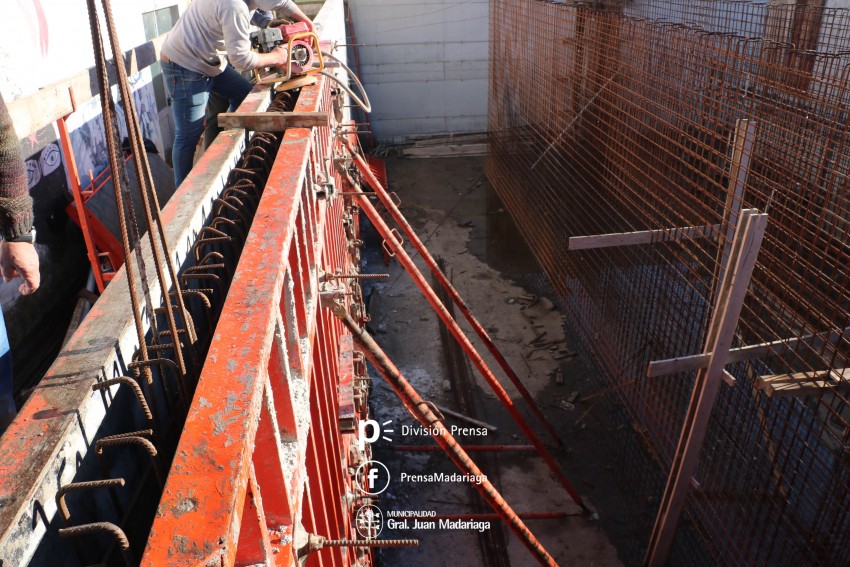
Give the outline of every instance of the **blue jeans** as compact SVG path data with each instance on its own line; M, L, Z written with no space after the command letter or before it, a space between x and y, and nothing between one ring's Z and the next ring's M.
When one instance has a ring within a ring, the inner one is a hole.
M12 358L2 310L0 308L0 435L3 432L16 415L16 409L13 398L13 387Z
M195 148L204 129L204 115L210 92L214 92L228 100L230 105L229 110L234 111L252 89L250 82L241 75L229 63L222 73L214 77L208 77L200 73L185 68L173 62L162 62L162 71L165 83L172 101L171 105L175 128L175 136L172 153L172 161L174 168L175 186L179 186L192 168Z

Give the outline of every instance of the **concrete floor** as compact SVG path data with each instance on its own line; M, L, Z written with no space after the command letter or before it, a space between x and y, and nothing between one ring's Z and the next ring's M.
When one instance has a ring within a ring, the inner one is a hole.
M387 164L390 189L399 193L403 212L434 256L444 257L448 275L564 440L570 436L584 408L566 402L572 393L581 387L584 358L576 341L565 334L565 319L551 302L516 284L509 275L541 272L515 232L483 175L483 158L402 160L388 157ZM387 268L377 246L369 246L364 272L390 272L390 280L371 285L369 328L405 376L425 399L454 410L439 332L439 320L397 261ZM500 453L484 471L517 512L565 512L569 517L561 520L528 520L529 527L561 565L621 565L617 552L602 529L602 523L581 518L579 509L550 475L543 461L533 453ZM439 514L475 512L473 498L481 499L463 483L402 482L400 475L457 470L443 453L402 452L391 449L394 444L434 445L427 435L403 434L403 427L416 424L383 380L375 374L371 406L379 421L393 420L392 441L379 441L373 445L374 457L387 465L393 480L377 504L384 511L433 511ZM384 566L535 565L536 561L510 531L493 521L490 530L503 530L508 550L490 549L501 561L486 558L481 548L494 545L481 542L475 530L385 529L380 538L420 538L419 548L387 549L378 554ZM484 436L459 437L463 444L529 444L510 417L474 369L479 417L499 429ZM555 452L577 489L587 497L588 480L571 476L573 455L570 449ZM483 357L521 408L524 404L489 353ZM545 332L546 347L537 351L528 344ZM416 256L416 263L429 278L424 262ZM467 426L450 417L446 425ZM483 464L482 453L473 453L473 459ZM469 337L475 336L464 320L463 325ZM482 356L487 350L474 339ZM565 378L557 384L556 373ZM546 433L534 424L541 437ZM533 423L529 411L522 412Z

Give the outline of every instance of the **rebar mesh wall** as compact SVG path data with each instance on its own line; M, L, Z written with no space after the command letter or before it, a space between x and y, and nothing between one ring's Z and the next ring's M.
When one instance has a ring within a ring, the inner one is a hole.
M817 334L793 348L777 347L767 356L728 367L738 382L720 393L688 503L689 516L715 560L728 564L777 564L846 565L850 562L850 369L845 376L850 339L843 331L850 325L850 199L847 107L850 101L850 12L790 2L765 4L742 1L634 1L606 7L530 0L492 0L491 23L490 149L487 174L541 263L638 428L646 432L659 476L668 472L693 383L693 373L646 379L648 362L701 352L722 256L722 238L684 238L675 227L718 227L726 235L731 209L754 207L769 213L770 222L735 339L739 346ZM678 241L583 251L567 251L568 237L667 228ZM729 201L733 135L740 118L757 123L747 182L740 202ZM757 376L834 370L823 390L772 398L756 388Z

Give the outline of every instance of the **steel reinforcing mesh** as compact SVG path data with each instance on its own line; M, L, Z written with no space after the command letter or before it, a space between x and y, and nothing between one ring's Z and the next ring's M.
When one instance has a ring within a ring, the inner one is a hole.
M526 0L492 0L488 176L535 253L612 386L634 420L647 434L661 476L668 472L690 396L694 372L646 379L648 362L702 352L731 211L752 207L769 213L769 224L735 337L734 347L816 335L791 348L778 346L764 356L726 367L738 380L719 394L688 502L689 518L715 560L727 564L775 564L847 565L850 560L850 374L850 337L843 332L850 324L850 131L850 11L788 4L735 1L635 1L606 6ZM567 250L568 237L668 228L672 241L578 251ZM733 190L733 136L741 119L755 123L746 182L738 197ZM757 386L759 376L819 377L822 385L770 396ZM698 226L696 238L678 229ZM716 224L722 239L709 237Z

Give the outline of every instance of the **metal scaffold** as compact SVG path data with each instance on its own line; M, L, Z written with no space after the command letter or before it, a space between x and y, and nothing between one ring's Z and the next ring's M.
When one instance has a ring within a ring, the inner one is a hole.
M490 137L487 173L599 363L607 389L625 406L625 417L641 437L644 453L620 474L632 484L636 499L651 493L661 508L652 536L647 530L647 564L662 564L668 551L659 551L659 533L679 529L671 553L681 561L732 564L844 564L850 561L850 368L850 279L850 165L848 119L850 11L803 2L661 1L582 3L496 0L491 9ZM723 276L729 267L734 235L750 208L768 214L765 232L727 354L712 367L713 321L722 315ZM704 375L711 367L727 385L712 393L703 435L691 436ZM687 528L669 508L674 475L683 475ZM680 461L687 439L698 439L693 473L685 475Z

